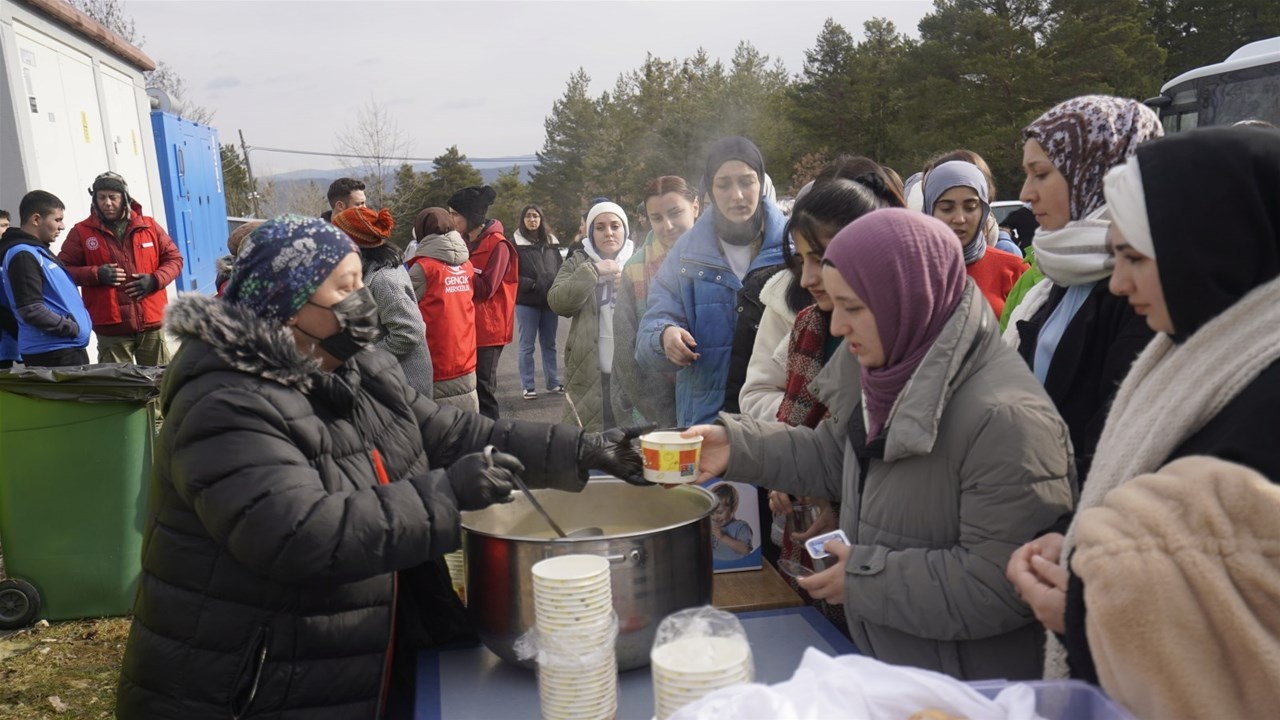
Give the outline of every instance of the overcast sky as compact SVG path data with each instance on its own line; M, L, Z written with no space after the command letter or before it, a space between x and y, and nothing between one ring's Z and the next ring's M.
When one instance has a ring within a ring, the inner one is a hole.
M189 98L213 110L222 142L234 141L241 129L252 146L333 152L337 131L354 121L358 108L371 98L388 108L410 142L410 155L430 158L454 143L471 158L530 154L542 148L544 120L572 72L582 66L592 78L593 95L611 87L620 73L639 67L648 52L667 59L689 57L700 47L728 63L738 42L745 39L772 58L780 58L791 73L798 72L825 19L832 16L860 40L863 21L884 16L913 37L920 18L931 10L931 0L893 0L832 2L717 0L698 2L651 0L646 2L442 1L294 1L127 0L125 8L134 18L148 54L173 66L186 81ZM337 160L254 151L252 158L256 174L336 166Z

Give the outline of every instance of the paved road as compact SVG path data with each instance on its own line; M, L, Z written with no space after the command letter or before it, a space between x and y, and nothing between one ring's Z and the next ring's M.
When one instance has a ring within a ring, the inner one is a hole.
M514 341L504 349L499 361L498 374L498 395L500 416L504 418L557 423L564 419L565 403L563 395L546 392L543 387L544 378L542 370L540 349L535 346L535 381L538 398L524 401L518 371L518 342ZM556 345L561 381L565 380L563 369L563 352L570 322L568 318L560 318Z

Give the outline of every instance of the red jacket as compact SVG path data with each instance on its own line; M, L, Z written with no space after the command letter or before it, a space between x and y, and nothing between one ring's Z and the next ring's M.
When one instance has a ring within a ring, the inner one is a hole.
M998 316L1002 313L1006 299L1019 278L1029 267L1026 261L1013 254L988 246L982 258L966 267L967 274L972 278Z
M469 261L459 266L451 266L438 259L420 256L413 259L409 265L419 267L426 277L425 292L418 305L426 326L426 338L433 368L433 381L440 382L451 380L475 372L477 363L476 327L472 285L473 267Z
M471 252L470 263L477 269L473 285L476 310L476 338L478 347L503 346L511 342L513 337L515 300L518 290L518 256L514 243L505 236L502 224L497 219L491 220L475 243L468 243Z
M65 239L58 255L75 281L79 285L95 331L101 335L129 335L160 327L168 299L165 289L176 279L183 265L183 258L167 233L153 218L143 215L141 206L136 200L131 202L131 213L124 243L103 225L97 213L91 210L89 217L74 226ZM101 285L98 276L99 266L117 263L130 277L135 274L153 274L158 282L157 291L136 301L126 293L123 284L114 287Z

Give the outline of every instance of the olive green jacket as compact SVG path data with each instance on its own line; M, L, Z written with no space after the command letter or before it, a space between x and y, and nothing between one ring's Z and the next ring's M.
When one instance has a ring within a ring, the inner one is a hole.
M599 303L597 297L598 276L594 261L584 250L575 250L566 260L557 274L547 295L547 302L552 311L571 320L570 328L564 351L564 376L566 393L572 398L572 405L566 401L563 423L578 425L579 421L585 429L595 431L604 429L603 396L599 358Z

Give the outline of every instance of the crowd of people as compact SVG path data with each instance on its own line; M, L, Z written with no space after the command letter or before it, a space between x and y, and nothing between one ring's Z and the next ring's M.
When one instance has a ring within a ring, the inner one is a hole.
M842 605L850 635L865 654L966 679L1076 678L1098 683L1139 717L1237 716L1276 699L1275 565L1269 554L1270 523L1257 510L1279 500L1280 456L1269 441L1280 415L1280 337L1275 329L1280 288L1280 131L1269 127L1204 128L1165 138L1155 113L1135 101L1088 95L1059 104L1026 127L1023 135L1026 178L1021 193L1038 222L1031 262L1044 277L1017 298L1010 295L1030 264L999 249L989 220L988 181L975 160L938 161L907 185L919 187L920 211L874 195L884 181L877 175L818 181L795 203L788 231L798 260L790 264L815 303L797 314L785 349L756 345L757 378L788 377L777 412L722 413L685 434L703 436L700 480L721 476L771 489L774 507L812 497L832 504L851 544L827 543L835 564L797 583L816 601Z
M700 476L756 485L763 526L800 503L818 508L809 528L786 528L766 552L817 570L791 583L871 656L968 679L1081 678L1098 684L1140 716L1243 715L1274 694L1280 626L1269 611L1280 589L1267 548L1273 524L1258 508L1280 507L1280 453L1271 442L1280 409L1280 131L1267 127L1204 128L1165 138L1157 115L1134 100L1093 95L1061 102L1023 129L1023 216L1002 228L990 211L996 187L982 157L965 149L939 154L906 179L869 157L844 155L826 165L783 212L757 146L740 136L713 142L698 186L671 174L647 183L640 217L604 197L590 202L573 243L563 245L536 203L522 208L511 236L489 212L494 189L470 186L417 214L408 248L391 246L392 214L367 207L363 184L345 177L331 185L324 219L283 216L233 231L214 296L166 297L183 259L113 172L93 180L91 211L53 255L66 206L49 192L31 191L0 241L0 361L40 365L84 364L90 329L98 335L99 361L167 365L141 584L120 687L120 717L375 716L411 667L413 649L470 632L440 557L459 546L459 513L508 499L515 473L534 486L581 491L594 469L644 485L633 438L651 426L703 437ZM496 395L498 358L517 327L522 397L536 400L539 358L544 391L567 397L561 425L500 420ZM828 543L833 563L815 569L802 541L839 527L851 544ZM732 513L717 512L718 535L742 544ZM718 485L722 508L737 508L740 490ZM571 321L562 357L555 346L559 317ZM160 321L182 344L170 360Z
M0 240L0 369L19 363L33 367L88 365L90 332L97 336L98 361L155 366L165 366L170 359L161 329L168 300L167 289L181 272L184 260L162 225L144 213L140 201L130 196L125 178L111 171L97 176L89 189L90 211L87 218L73 225L56 256L50 250L65 226L66 205L52 193L35 189L24 196L19 205L19 224L10 226L7 212Z

